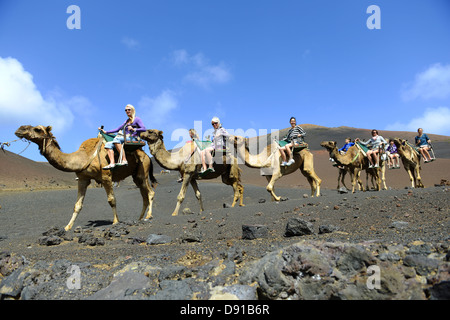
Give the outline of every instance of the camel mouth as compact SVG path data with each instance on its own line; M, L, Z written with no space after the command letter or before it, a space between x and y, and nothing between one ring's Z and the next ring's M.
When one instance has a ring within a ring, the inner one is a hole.
M320 145L325 148L332 147L333 147L333 143L330 141L322 141Z
M19 138L22 139L29 140L29 137L27 133L27 128L31 127L29 126L21 126L15 131L15 135Z

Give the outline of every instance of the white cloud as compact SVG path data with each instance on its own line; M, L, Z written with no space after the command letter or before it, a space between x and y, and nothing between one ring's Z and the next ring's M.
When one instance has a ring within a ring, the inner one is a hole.
M450 96L450 64L444 65L438 63L433 65L423 72L416 75L415 80L411 83L404 85L404 88L402 92L402 98L406 101L413 100L417 98L428 99L434 98L443 99Z
M393 124L388 125L384 130L409 131L416 132L418 128L423 128L424 132L445 135L450 135L450 108L446 107L440 107L436 108L427 108L423 114L417 117L412 119L406 123L397 122Z
M211 64L208 60L201 52L190 56L186 50L177 50L172 53L172 58L174 65L179 67L186 66L189 70L187 74L184 78L185 81L207 89L213 84L225 84L231 80L231 74L227 66L222 62L215 64Z
M160 125L168 121L169 121L170 113L178 107L178 101L174 92L170 90L164 90L161 94L154 98L146 96L143 96L138 103L138 107L137 114L142 114L142 117L146 126L151 126ZM147 124L148 121L152 122Z
M127 48L132 49L137 49L140 45L140 43L136 40L132 38L128 37L123 37L121 41L121 43L125 45Z
M52 125L55 132L61 131L70 127L75 119L71 109L75 104L76 100L71 103L66 103L57 97L51 95L44 98L36 86L33 80L33 76L27 72L19 61L11 57L5 58L0 57L0 124L5 125L16 125L31 124L36 125L40 124L45 125Z

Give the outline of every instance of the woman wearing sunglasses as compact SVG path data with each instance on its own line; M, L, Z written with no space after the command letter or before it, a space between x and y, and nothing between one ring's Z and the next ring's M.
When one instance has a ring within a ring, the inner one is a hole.
M124 123L114 130L106 131L101 128L98 129L106 134L110 134L118 132L113 141L109 142L105 144L105 149L107 149L108 155L110 160L110 164L102 169L107 170L113 169L116 166L124 165L128 165L126 158L125 152L122 152L123 144L125 140L125 137L130 137L131 140L137 140L137 138L141 132L146 131L146 129L141 119L136 116L136 112L134 106L130 105L125 106L125 111L127 115L127 118ZM116 165L114 157L114 146L119 153L122 154L122 158Z

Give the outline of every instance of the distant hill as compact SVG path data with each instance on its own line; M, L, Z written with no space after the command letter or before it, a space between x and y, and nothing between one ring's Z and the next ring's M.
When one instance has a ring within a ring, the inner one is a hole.
M27 189L44 188L52 188L73 187L77 186L76 176L75 173L67 173L56 169L47 162L37 162L5 150L0 152L0 189L19 189L23 188Z

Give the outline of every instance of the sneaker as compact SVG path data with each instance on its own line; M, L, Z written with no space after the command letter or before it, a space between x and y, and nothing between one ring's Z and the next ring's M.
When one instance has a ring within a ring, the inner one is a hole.
M373 165L371 164L369 164L368 168L373 168Z
M290 159L287 163L288 167L289 166L295 163L295 160L294 159Z
M211 172L215 172L215 169L213 168L208 168L208 171Z
M284 160L281 164L281 166L287 166L287 162L285 161Z

